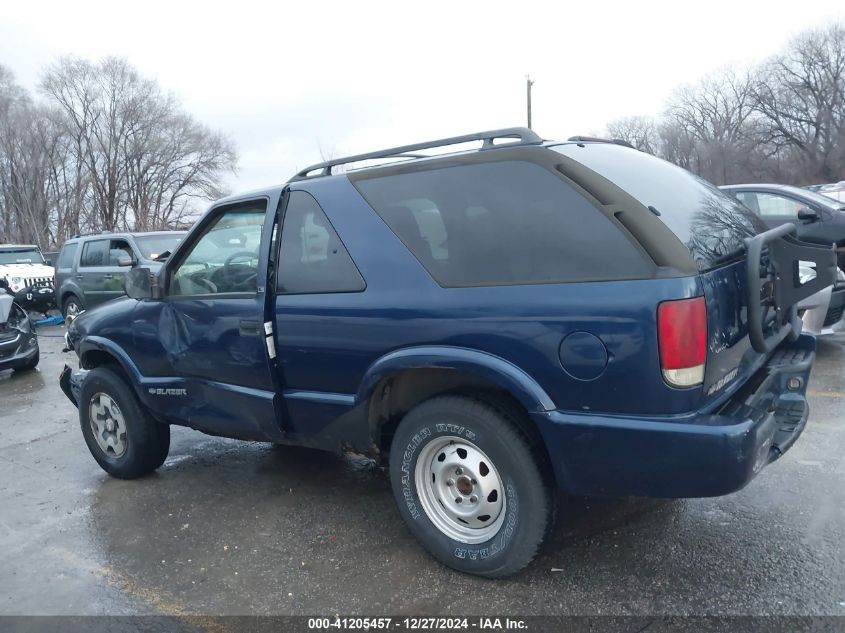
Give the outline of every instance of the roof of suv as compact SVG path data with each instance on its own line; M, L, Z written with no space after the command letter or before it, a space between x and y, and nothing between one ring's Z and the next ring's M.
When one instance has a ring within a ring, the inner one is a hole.
M120 237L129 236L134 237L138 236L153 235L186 234L187 230L161 230L157 231L132 231L112 232L94 233L83 235L76 235L66 240L65 244L88 239L97 239L113 237Z
M376 160L408 159L416 161L476 153L485 151L523 146L543 146L563 144L563 142L543 139L532 130L524 127L513 127L441 139L402 146L335 159L312 165L300 171L292 178L290 182L324 176L330 176L334 167L365 161ZM423 150L466 144L475 141L482 141L482 147L432 155L416 153ZM587 136L573 136L568 139L567 143L582 143L589 142L612 143L634 148L628 142L618 139L609 139ZM389 162L350 170L356 171L376 169L398 164L394 162ZM505 142L495 142L501 138ZM312 175L312 171L321 173Z
M0 250L7 249L38 249L39 247L34 244L0 244Z
M585 136L574 136L565 141L544 139L527 127L512 127L441 139L348 156L315 164L299 171L284 184L260 188L230 195L216 202L215 205L226 204L260 196L266 196L277 191L286 184L342 175L352 172L358 175L381 169L462 156L491 151L527 147L543 148L555 145L593 143L612 143L632 148L630 144L622 140ZM434 154L420 154L421 150L447 147L469 143L481 140L481 147L450 151ZM368 165L333 172L334 167L375 160L385 161L374 165Z
M741 184L721 185L719 189L736 189L743 188L762 189L785 190L797 189L799 188L787 185L771 183L743 183Z

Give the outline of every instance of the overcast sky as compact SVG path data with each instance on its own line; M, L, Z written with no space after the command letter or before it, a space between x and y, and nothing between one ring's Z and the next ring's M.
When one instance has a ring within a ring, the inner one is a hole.
M673 88L728 63L752 64L775 52L796 32L845 16L841 1L804 0L790 3L721 1L655 3L635 2L424 1L276 3L240 1L190 3L177 0L25 2L0 0L0 63L12 69L20 83L34 90L43 67L63 54L93 58L120 55L181 98L185 108L203 122L232 136L240 153L239 173L229 183L234 192L284 182L296 169L320 160L320 148L335 156L474 131L525 124L525 74L535 80L533 128L548 139L601 132L607 122L621 116L657 113Z

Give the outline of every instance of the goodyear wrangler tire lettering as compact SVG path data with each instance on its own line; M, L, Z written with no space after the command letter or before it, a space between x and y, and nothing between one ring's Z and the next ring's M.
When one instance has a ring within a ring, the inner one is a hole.
M419 405L406 415L397 428L391 447L390 462L391 484L401 515L423 547L442 563L459 570L491 577L500 577L514 573L529 563L542 544L554 515L554 484L548 466L520 427L513 412L483 401L461 396L438 396Z
M410 484L410 463L417 449L425 438L430 437L431 431L427 428L422 428L419 433L413 436L411 442L407 446L403 454L402 469L402 477L401 477L405 502L413 519L419 518L420 514L414 502Z

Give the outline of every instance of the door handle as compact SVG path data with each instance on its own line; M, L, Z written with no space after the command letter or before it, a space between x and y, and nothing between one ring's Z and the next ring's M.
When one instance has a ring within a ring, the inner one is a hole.
M85 277L81 274L77 274L76 276L75 274L76 279L80 279L80 280L84 278Z
M240 320L239 327L240 335L245 336L259 336L261 332L261 324L259 321L245 320Z

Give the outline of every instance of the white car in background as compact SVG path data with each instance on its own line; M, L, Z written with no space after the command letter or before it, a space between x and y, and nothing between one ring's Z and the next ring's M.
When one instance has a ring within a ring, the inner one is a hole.
M5 279L6 284L14 295L31 286L48 286L52 288L54 280L54 268L48 264L43 256L39 247L35 245L6 244L0 246L0 279Z
M803 325L803 331L812 333L818 336L825 336L837 333L845 327L845 318L843 318L843 306L839 305L831 306L831 301L835 290L837 295L837 303L841 303L841 292L845 285L845 272L839 268L835 284L826 288L803 300L797 306ZM803 284L815 277L815 271L811 268L802 265L799 270L799 275Z
M845 181L841 181L837 183L824 185L817 189L817 193L836 200L845 203Z

